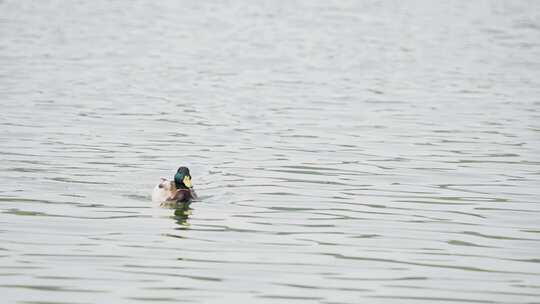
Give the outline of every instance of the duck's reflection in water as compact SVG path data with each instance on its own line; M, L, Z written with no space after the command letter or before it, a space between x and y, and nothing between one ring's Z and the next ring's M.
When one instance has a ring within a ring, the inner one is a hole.
M179 202L172 209L174 210L173 214L173 218L176 220L177 224L181 226L181 228L189 227L189 224L188 219L192 212L191 211L192 209L190 208L191 202Z
M192 202L191 200L186 202L178 201L174 201L168 200L161 203L160 207L164 209L169 209L173 211L171 218L175 219L175 220L181 227L180 229L184 228L189 227L188 219L192 212L190 206Z

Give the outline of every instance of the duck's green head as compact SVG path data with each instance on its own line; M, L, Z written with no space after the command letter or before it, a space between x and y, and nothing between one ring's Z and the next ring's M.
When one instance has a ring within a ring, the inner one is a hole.
M186 167L179 167L176 174L175 173L174 180L177 189L187 189L192 188L191 180L191 176L188 168Z

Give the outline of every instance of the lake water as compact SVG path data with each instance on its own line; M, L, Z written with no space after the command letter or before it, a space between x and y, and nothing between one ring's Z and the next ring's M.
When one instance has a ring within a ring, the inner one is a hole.
M540 303L540 2L536 1L193 1L4 1L0 2L0 288L2 303L327 303ZM189 210L161 208L151 202L151 191L161 176L172 177L179 165L189 166L200 198Z

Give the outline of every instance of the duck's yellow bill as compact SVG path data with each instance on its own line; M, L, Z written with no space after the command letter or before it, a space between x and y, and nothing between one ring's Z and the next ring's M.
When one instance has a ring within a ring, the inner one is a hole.
M191 181L189 176L185 176L183 179L183 183L186 187L191 188L192 186Z

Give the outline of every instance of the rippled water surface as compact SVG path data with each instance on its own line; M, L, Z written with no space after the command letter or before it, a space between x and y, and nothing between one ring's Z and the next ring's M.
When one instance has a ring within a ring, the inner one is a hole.
M540 5L538 1L257 1L4 1L0 2L0 288L2 303L412 303L540 303ZM162 175L170 178L180 164L189 166L200 198L186 210L161 208L151 202L151 190Z

